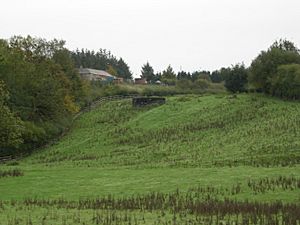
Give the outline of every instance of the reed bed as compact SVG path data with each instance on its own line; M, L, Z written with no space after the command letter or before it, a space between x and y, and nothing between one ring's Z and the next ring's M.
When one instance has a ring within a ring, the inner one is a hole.
M297 225L300 221L300 214L299 216L300 205L296 203L285 204L279 201L278 202L266 203L246 201L239 201L225 198L220 200L207 196L203 198L203 190L205 193L208 189L197 188L186 192L178 191L167 193L154 192L142 195L135 195L127 197L117 198L111 195L104 197L92 198L94 199L86 198L75 201L63 199L45 199L29 198L22 201L14 201L0 202L1 213L6 212L6 220L8 224L50 224L55 221L58 224L164 224L245 224L272 224L279 225L284 224Z
M0 173L0 178L9 177L15 177L24 176L24 172L21 169L17 168L13 168L15 169L2 170L1 168Z

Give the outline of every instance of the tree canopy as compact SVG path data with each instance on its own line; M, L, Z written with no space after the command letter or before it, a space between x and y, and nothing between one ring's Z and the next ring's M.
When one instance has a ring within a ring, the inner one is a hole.
M227 74L225 78L225 86L229 91L234 93L247 91L246 90L247 78L248 74L244 64L238 64L234 66L231 66L233 67L227 69Z
M84 68L89 68L102 70L109 71L107 70L114 71L115 74L111 74L125 79L132 79L132 74L129 67L125 61L121 58L116 58L113 54L112 56L111 52L104 49L101 49L97 52L85 49L80 49L82 50L77 49L76 51L70 53L74 61L77 68L83 67Z
M270 94L271 92L272 81L273 77L276 73L279 66L289 64L300 64L300 56L299 51L295 45L291 42L286 40L275 41L267 51L263 51L251 62L249 77L249 81L252 87L253 88L259 91L265 92Z
M155 82L156 78L156 76L155 76L153 67L148 63L150 62L148 62L142 66L141 74L141 78L143 78L147 80L147 82L151 83Z
M10 95L9 99L6 98L6 106L1 101L2 107L2 114L8 118L9 123L18 124L18 117L23 121L24 129L20 138L20 131L11 132L15 133L18 140L24 140L21 146L24 150L39 146L48 141L48 139L57 135L62 132L65 125L71 121L72 115L78 111L83 103L86 93L84 82L80 79L69 52L64 46L65 42L56 40L56 39L49 41L39 38L15 36L9 40L0 40L0 79L5 85ZM5 145L10 146L10 139L6 138ZM8 151L8 149L1 149L1 151ZM14 114L18 116L14 118ZM11 130L13 126L9 126ZM19 125L14 127L20 127Z

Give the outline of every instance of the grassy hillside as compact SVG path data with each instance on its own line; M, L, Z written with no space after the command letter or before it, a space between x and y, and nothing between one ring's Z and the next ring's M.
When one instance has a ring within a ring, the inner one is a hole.
M234 221L242 225L247 219L254 224L264 221L283 221L292 220L288 224L300 219L297 212L300 208L300 104L257 95L244 95L235 96L224 95L182 96L168 98L166 105L141 108L133 108L129 100L105 103L96 109L83 115L76 120L70 132L56 144L46 148L18 162L13 162L0 166L0 170L11 176L0 177L0 221L7 221L2 224L13 224L15 217L25 222L28 209L32 214L33 224L40 224L42 213L50 224L93 224L187 224L199 224L200 219L204 224L212 224L221 221ZM14 168L19 168L20 174L12 172ZM203 212L203 207L209 211ZM87 199L81 202L80 198Z
M300 162L300 104L296 102L286 102L261 96L239 95L236 99L229 96L213 96L175 97L169 98L166 105L140 109L132 108L130 100L124 101L107 103L95 110L82 116L75 124L72 131L57 144L39 154L35 154L27 160L28 163L57 164L66 164L103 167L173 167L204 167L245 165L250 166L281 166L294 165Z

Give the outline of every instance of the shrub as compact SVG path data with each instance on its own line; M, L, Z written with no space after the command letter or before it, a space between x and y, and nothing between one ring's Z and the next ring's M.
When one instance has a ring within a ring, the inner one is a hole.
M242 92L246 91L247 77L247 71L244 65L242 63L241 65L237 64L231 68L228 75L225 80L225 87L230 91L234 93L238 92Z
M293 43L286 40L280 40L279 42L275 42L267 51L262 51L260 55L252 61L250 69L249 78L249 82L253 88L254 88L258 91L266 93L271 93L275 91L272 87L276 81L277 78L273 79L277 72L277 68L282 65L293 64L300 64L300 56L299 51Z
M277 71L270 81L271 86L270 89L271 93L276 96L294 99L300 99L300 64L292 64L288 65L283 65L278 67Z

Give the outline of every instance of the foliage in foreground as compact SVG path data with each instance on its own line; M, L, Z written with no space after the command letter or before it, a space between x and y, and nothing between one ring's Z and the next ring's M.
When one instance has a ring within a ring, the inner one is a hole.
M239 201L227 199L219 200L211 194L218 190L198 187L185 192L177 191L169 193L154 192L143 195L136 195L120 198L116 198L113 196L100 197L92 199L84 198L77 201L72 201L61 198L59 199L40 199L30 198L20 201L0 202L0 210L5 217L0 215L1 220L13 225L21 223L34 224L46 224L54 222L64 224L120 224L203 224L239 224L243 225L256 224L270 224L279 225L283 224L296 225L300 222L299 204L284 204L280 201L271 203L263 203L247 201ZM232 195L240 191L238 186L233 189ZM31 213L26 215L29 210Z
M78 112L87 92L84 82L80 80L79 76L73 64L68 51L64 46L64 41L53 40L49 41L43 39L28 37L13 37L8 41L4 40L0 40L0 74L1 90L4 83L10 97L5 99L6 106L1 108L7 112L2 114L7 118L0 118L5 120L8 125L1 126L1 129L6 129L7 135L1 137L0 155L14 153L22 149L27 151L40 146L63 131L65 126L70 123L73 114ZM10 109L14 114L14 118L9 114L5 107ZM16 141L12 141L11 135L13 136ZM17 131L18 126L22 128ZM1 100L3 97L1 93Z

